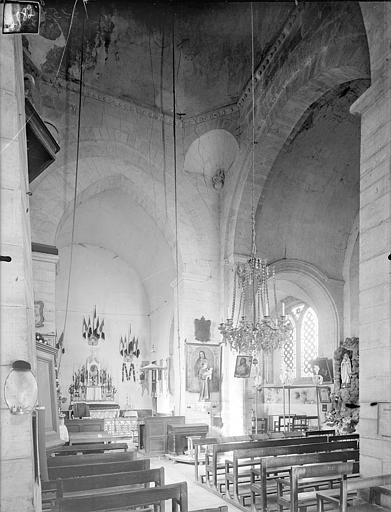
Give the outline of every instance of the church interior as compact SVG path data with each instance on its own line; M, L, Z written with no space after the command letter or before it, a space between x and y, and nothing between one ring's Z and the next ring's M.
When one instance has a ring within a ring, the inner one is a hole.
M0 188L1 306L0 385L0 511L9 512L128 510L141 506L149 510L169 497L180 510L247 511L391 511L391 2L324 1L246 2L156 0L152 2L83 0L0 3Z

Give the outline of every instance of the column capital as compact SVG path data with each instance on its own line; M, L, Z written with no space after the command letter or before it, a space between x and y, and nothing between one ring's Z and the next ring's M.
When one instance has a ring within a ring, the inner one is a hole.
M369 109L375 105L375 103L383 99L387 94L391 97L391 82L390 77L387 76L387 72L383 71L383 72L359 98L351 105L350 110L351 114L355 114L362 115Z

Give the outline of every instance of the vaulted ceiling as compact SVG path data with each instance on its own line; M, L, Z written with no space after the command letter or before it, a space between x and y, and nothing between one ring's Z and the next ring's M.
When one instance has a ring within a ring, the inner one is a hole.
M190 116L215 109L236 102L251 73L251 12L249 3L233 2L131 2L92 0L86 3L88 20L80 0L72 17L73 1L55 1L45 3L39 36L25 36L25 51L40 75L47 80L53 80L58 75L75 81L80 77L81 43L83 39L84 83L102 92L143 105L159 108L166 112L172 111L173 51L171 42L174 38L176 95L177 111ZM253 6L255 63L259 62L274 41L294 6L294 2L255 2ZM73 23L66 43L71 19Z

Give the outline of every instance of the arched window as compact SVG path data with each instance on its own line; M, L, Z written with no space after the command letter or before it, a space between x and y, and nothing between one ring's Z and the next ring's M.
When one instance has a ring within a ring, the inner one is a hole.
M285 344L283 352L283 359L286 369L291 373L294 378L302 378L311 376L311 360L315 359L318 355L318 317L314 310L306 304L301 303L290 307L287 311L289 319L294 327L290 337Z

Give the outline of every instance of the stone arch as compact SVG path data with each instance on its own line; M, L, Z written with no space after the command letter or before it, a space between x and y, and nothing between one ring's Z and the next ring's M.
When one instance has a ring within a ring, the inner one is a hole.
M357 47L367 49L367 44L364 28L360 31L353 24L347 33L342 32L341 26L333 34L329 24L325 23L316 35L311 37L311 43L294 49L269 83L261 92L258 86L256 92L256 137L255 158L256 164L255 207L258 203L264 184L275 160L291 132L308 107L329 90L343 83L357 79L369 78L369 64L367 52L357 53ZM248 142L243 145L242 158L235 182L231 184L231 188L226 199L226 223L224 227L225 241L225 257L236 254L250 251L249 226L251 203L248 198L251 190L250 149ZM359 11L359 20L362 25L362 17ZM260 87L265 79L261 77ZM324 41L330 42L327 46Z
M329 348L330 356L338 346L341 334L341 322L339 317L337 304L340 300L340 294L343 283L329 278L315 266L304 261L292 259L283 259L272 263L276 273L277 282L280 280L286 281L303 290L306 296L310 298L312 303L311 305L316 311L322 323L323 327L319 329L319 345L325 347L330 339L334 341L334 346Z
M108 138L96 141L89 140L81 142L79 166L79 196L95 182L100 183L96 185L96 191L102 191L105 185L112 187L115 179L125 180L123 183L128 191L133 190L132 195L157 223L168 237L167 241L172 245L172 234L175 230L173 212L173 194L165 194L164 184L158 177L159 169L133 148ZM67 151L71 156L67 161L64 156L57 163L56 167L41 175L32 186L33 195L31 202L32 234L34 240L50 244L54 243L58 225L63 215L73 200L75 151ZM191 218L187 212L184 184L178 183L180 208L178 241L183 261L196 261L199 257L199 246L197 242L197 224L202 226L201 212L192 212ZM167 182L171 185L172 177L167 175ZM172 208L165 210L167 202Z

